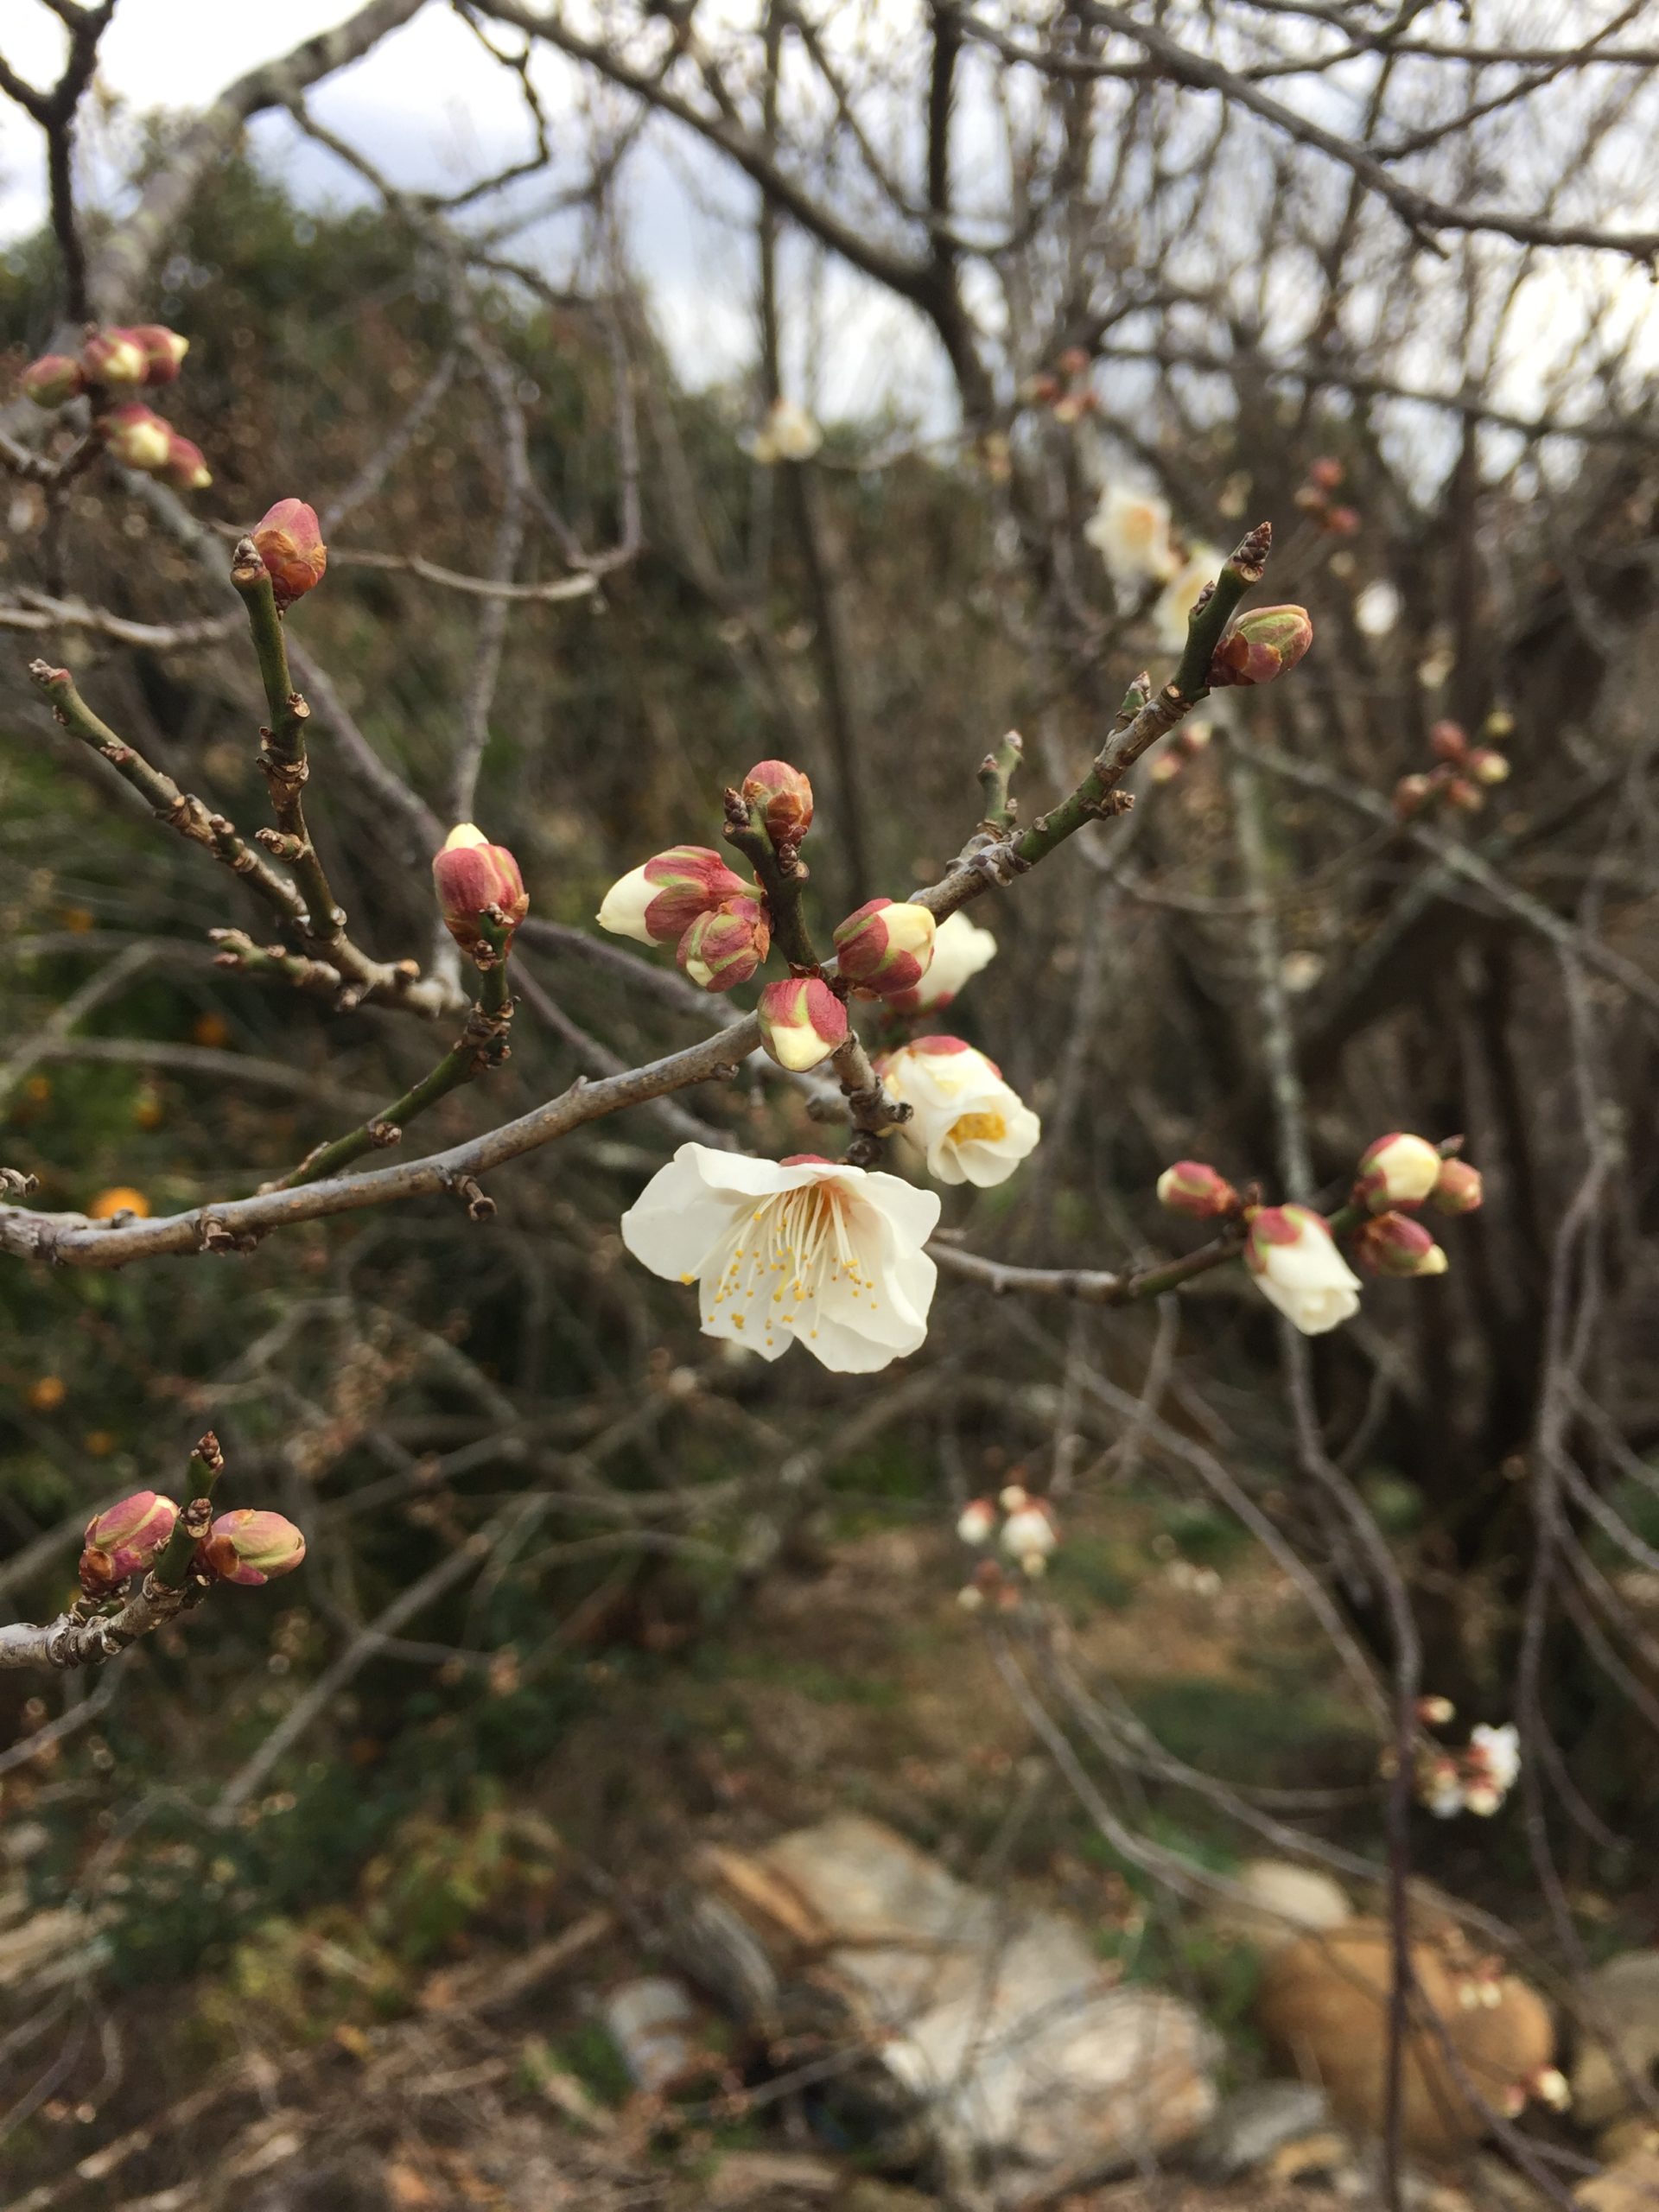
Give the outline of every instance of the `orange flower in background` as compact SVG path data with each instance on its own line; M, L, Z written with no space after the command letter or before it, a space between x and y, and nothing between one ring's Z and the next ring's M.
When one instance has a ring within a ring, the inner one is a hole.
M210 1011L200 1015L193 1025L191 1033L193 1039L199 1046L213 1048L221 1048L229 1043L231 1034L228 1024L220 1014Z
M107 1220L124 1212L144 1219L150 1214L149 1202L141 1192L127 1186L114 1186L99 1192L86 1209L89 1219Z
M28 1389L25 1394L27 1403L32 1411L45 1413L54 1411L62 1405L67 1395L66 1382L55 1374L38 1377Z

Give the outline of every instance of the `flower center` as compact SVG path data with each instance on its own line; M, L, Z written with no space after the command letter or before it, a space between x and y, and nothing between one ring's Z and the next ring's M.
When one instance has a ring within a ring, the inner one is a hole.
M809 1337L816 1337L820 1300L833 1289L846 1287L876 1307L872 1285L862 1270L851 1228L851 1194L840 1184L824 1178L764 1199L728 1232L704 1275L705 1287L713 1279L712 1308L728 1308L731 1326L741 1336L757 1315L768 1347L778 1326L793 1331L804 1320Z
M969 1112L958 1117L949 1129L948 1141L959 1145L978 1141L995 1143L1001 1141L1007 1134L1006 1120L1001 1114L993 1111Z

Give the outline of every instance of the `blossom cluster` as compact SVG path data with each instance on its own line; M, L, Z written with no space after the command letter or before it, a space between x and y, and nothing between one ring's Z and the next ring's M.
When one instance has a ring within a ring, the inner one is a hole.
M975 1498L961 1511L956 1532L963 1542L982 1551L995 1543L1029 1580L1043 1576L1060 1540L1059 1524L1052 1506L1017 1481L1006 1485L997 1496ZM1010 1582L995 1556L982 1558L967 1584L958 1592L958 1601L971 1611L990 1603L1004 1607L1018 1603L1018 1586Z
M87 1599L102 1600L116 1596L135 1575L149 1572L173 1535L180 1510L174 1500L148 1490L122 1499L92 1518L86 1527L79 1567L79 1586ZM202 1580L257 1586L291 1572L305 1559L306 1543L302 1532L280 1513L243 1507L218 1516L194 1550L188 1572Z
M1449 1819L1465 1812L1482 1818L1491 1817L1501 1808L1519 1775L1521 1764L1518 1728L1511 1722L1495 1726L1480 1723L1471 1729L1468 1745L1459 1752L1427 1745L1419 1751L1415 1777L1418 1801L1436 1818ZM1454 1716L1446 1700L1426 1700L1420 1709L1441 1726Z
M1211 543L1178 540L1169 505L1159 495L1114 483L1103 489L1095 512L1084 525L1084 535L1099 553L1116 592L1135 601L1153 586L1162 586L1151 608L1152 625L1160 646L1175 652L1185 645L1191 617L1212 587L1226 556ZM1296 666L1312 645L1313 626L1306 609L1294 605L1255 608L1228 626L1217 647L1206 680L1210 688L1264 684ZM1188 737L1178 753L1165 753L1178 766L1205 741ZM1166 781L1176 768L1165 768L1159 779Z
M1514 717L1501 708L1488 715L1481 728L1482 743L1472 743L1462 724L1449 719L1438 720L1430 729L1430 747L1436 763L1431 770L1407 774L1395 785L1394 807L1400 820L1408 820L1437 803L1463 812L1478 812L1485 804L1485 791L1507 780L1511 772L1510 760L1497 747L1514 732Z
M1070 346L1060 352L1052 371L1041 371L1024 380L1019 396L1025 404L1047 410L1058 423L1069 428L1098 410L1099 399L1090 381L1090 356L1084 346Z
M213 480L200 448L175 430L168 420L129 394L176 381L190 341L161 324L89 328L79 357L49 353L29 364L20 378L22 392L41 409L53 412L85 396L92 404L95 434L113 459L126 467L162 478L180 490L204 489Z
M1449 1265L1444 1249L1415 1215L1426 1203L1451 1216L1472 1211L1483 1203L1480 1173L1456 1155L1411 1134L1395 1132L1376 1139L1362 1154L1349 1205L1330 1218L1303 1205L1263 1205L1239 1192L1209 1163L1182 1160L1164 1171L1157 1184L1157 1197L1166 1208L1196 1219L1236 1224L1243 1231L1242 1254L1251 1278L1268 1301L1305 1334L1325 1333L1358 1311L1361 1279L1345 1257L1338 1237L1345 1237L1359 1269L1372 1276L1407 1278L1440 1275Z

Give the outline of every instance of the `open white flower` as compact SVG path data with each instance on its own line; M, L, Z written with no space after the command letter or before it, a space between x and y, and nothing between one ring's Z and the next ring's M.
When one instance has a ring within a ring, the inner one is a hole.
M774 1359L798 1339L826 1367L842 1372L871 1372L918 1348L925 1339L938 1271L923 1248L938 1221L940 1200L895 1177L803 1155L775 1163L687 1142L656 1175L620 1224L626 1248L657 1274L700 1285L702 1329Z
M1084 535L1100 554L1115 586L1123 590L1150 581L1167 582L1179 565L1170 544L1170 507L1161 498L1115 484L1103 491L1096 512L1084 525Z
M1187 558L1170 580L1153 609L1153 620L1159 644L1169 651L1179 651L1186 642L1189 620L1197 601L1206 585L1214 583L1226 556L1215 548L1200 545L1193 547Z
M1322 1217L1306 1207L1292 1205L1258 1210L1252 1219L1244 1255L1253 1278L1263 1294L1303 1334L1324 1333L1351 1317L1359 1307L1359 1280L1344 1259Z
M1471 1732L1468 1763L1480 1770L1484 1779L1501 1796L1510 1789L1520 1774L1521 1755L1518 1728L1512 1722L1497 1726L1478 1724Z
M995 957L998 948L993 932L973 923L965 912L957 910L937 925L931 965L911 992L889 997L889 1004L899 1012L914 1013L942 1007L950 1003L964 985Z
M1040 1119L1004 1080L994 1062L960 1039L943 1035L921 1038L881 1058L879 1073L891 1098L912 1107L912 1119L898 1126L897 1136L924 1160L928 1173L941 1182L988 1187L1003 1182L1034 1148L1040 1136Z

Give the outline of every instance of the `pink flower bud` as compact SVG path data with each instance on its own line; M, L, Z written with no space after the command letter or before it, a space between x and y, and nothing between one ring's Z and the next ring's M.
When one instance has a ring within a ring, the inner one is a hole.
M1211 688L1262 685L1294 669L1310 649L1314 631L1307 611L1297 606L1277 606L1253 610L1238 620L1219 640L1206 681Z
M1387 1211L1376 1216L1360 1230L1355 1240L1357 1255L1363 1269L1374 1275L1404 1278L1444 1274L1448 1267L1446 1254L1422 1224L1402 1213Z
M1466 762L1467 772L1479 784L1489 786L1497 785L1507 780L1511 773L1510 763L1502 753L1488 747L1478 747L1470 751Z
M1451 765L1462 765L1468 755L1468 743L1466 734L1460 724L1450 718L1435 721L1430 731L1430 747L1436 758Z
M881 995L914 989L931 962L936 931L932 912L920 906L878 898L867 902L837 925L833 937L837 950L839 974L846 980Z
M1375 1140L1360 1158L1356 1196L1375 1214L1396 1206L1415 1210L1434 1188L1444 1163L1438 1149L1420 1136L1394 1132Z
M1327 456L1320 456L1309 465L1308 481L1324 490L1334 490L1341 484L1344 473L1344 464L1338 460Z
M319 520L315 510L302 500L289 497L274 504L251 532L252 542L271 578L276 607L281 613L322 581L327 564L327 550L321 539Z
M88 380L110 389L135 386L146 382L149 364L146 351L132 332L118 327L94 332L84 343L80 363Z
M732 898L711 912L699 914L684 932L676 952L678 964L691 981L710 992L723 992L750 980L763 963L770 949L770 925L764 902L753 895Z
M761 992L758 1010L764 1049L780 1067L797 1073L817 1065L844 1042L849 1029L845 1005L828 984L817 978L793 978L769 984Z
M1363 526L1363 519L1359 511L1350 505L1334 505L1329 508L1323 519L1323 527L1330 533L1343 537L1352 537L1359 533Z
M1471 813L1480 810L1484 805L1484 793L1477 785L1465 777L1455 774L1448 779L1444 786L1447 802L1459 810Z
M192 442L175 433L169 440L168 458L165 474L168 480L179 490L197 490L205 488L212 483L213 479L200 448Z
M149 1568L171 1535L179 1510L174 1501L147 1490L122 1499L87 1523L79 1567L80 1586L88 1596L103 1596L118 1586L135 1573Z
M220 1580L246 1586L258 1586L297 1569L306 1555L306 1541L301 1531L281 1514L244 1507L216 1518L207 1537L197 1549L194 1563Z
M1432 1204L1440 1211L1452 1216L1479 1210L1484 1199L1483 1179L1479 1170L1460 1159L1444 1160L1430 1197Z
M45 410L56 409L78 396L86 389L86 378L80 364L68 356L50 353L30 363L23 372L20 381L22 391L33 403Z
M1433 779L1425 773L1412 773L1402 777L1394 787L1393 804L1396 816L1403 821L1417 814L1433 796L1436 786Z
M810 829L814 809L812 789L805 774L788 763L774 759L762 761L750 770L741 784L741 796L751 807L761 810L766 830L774 847L797 846Z
M102 418L100 427L105 448L120 465L149 474L161 474L168 467L175 432L164 419L140 403L131 403L115 409Z
M469 952L487 942L478 921L493 908L498 910L508 925L509 938L528 912L529 901L516 859L508 849L490 843L475 825L467 822L454 828L431 867L443 925L458 944Z
M661 944L677 942L698 917L735 898L754 895L754 887L733 872L717 852L691 844L667 849L616 881L607 893L596 918L604 929L646 944Z
M1236 1190L1211 1166L1200 1162L1184 1160L1174 1163L1160 1176L1156 1187L1158 1200L1168 1209L1199 1219L1212 1219L1235 1212L1240 1202Z
M981 1497L971 1501L963 1511L957 1522L957 1534L961 1541L977 1547L986 1542L995 1529L997 1516L995 1506L990 1499Z
M191 341L181 334L156 323L133 327L119 334L141 348L146 362L145 382L153 386L175 381Z

